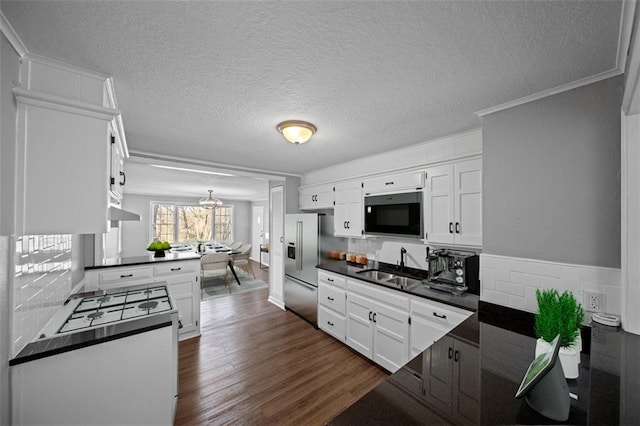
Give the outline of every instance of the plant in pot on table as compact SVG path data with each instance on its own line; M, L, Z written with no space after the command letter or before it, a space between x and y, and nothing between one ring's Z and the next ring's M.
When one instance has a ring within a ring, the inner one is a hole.
M538 312L535 317L535 333L539 337L536 347L536 357L540 354L550 350L550 343L559 333L561 337L561 347L559 355L564 373L566 378L576 379L579 374L579 367L581 346L580 329L584 320L584 309L576 300L572 293L567 291L560 294L554 289L547 290L537 290L536 295L538 307Z

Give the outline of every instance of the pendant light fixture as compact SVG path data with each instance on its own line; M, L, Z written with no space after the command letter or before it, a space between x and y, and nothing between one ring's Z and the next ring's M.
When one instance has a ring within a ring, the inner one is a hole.
M212 190L208 190L210 196L202 198L199 201L199 205L206 208L210 209L214 209L223 205L222 201L212 196Z
M304 121L294 120L288 120L277 125L277 129L284 137L288 141L294 144L301 144L307 142L316 131L318 129L312 124Z

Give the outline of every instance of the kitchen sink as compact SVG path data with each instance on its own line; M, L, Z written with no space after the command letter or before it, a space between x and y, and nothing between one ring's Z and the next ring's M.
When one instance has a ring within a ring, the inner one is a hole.
M399 276L386 280L386 283L393 284L399 288L407 290L413 289L417 288L422 285L422 281L417 279L407 277Z
M378 281L386 281L395 277L395 275L390 273L385 272L378 270L365 270L357 272L357 274L367 278L372 279Z
M395 288L406 290L410 290L415 289L422 285L422 281L421 280L403 276L396 276L395 274L373 269L357 272L357 274L366 278L376 281L380 284Z

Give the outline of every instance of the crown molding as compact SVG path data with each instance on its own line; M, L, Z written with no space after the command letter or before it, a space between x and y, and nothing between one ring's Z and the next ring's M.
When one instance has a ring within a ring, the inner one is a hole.
M621 109L626 115L640 114L640 36L638 33L640 26L640 11L636 9L636 15L639 22L636 22L635 34L633 34L628 49L629 55L626 64L627 68L625 73L626 75L625 87Z
M182 157L172 156L167 155L135 150L130 150L130 160L139 160L143 162L165 162L169 164L174 164L196 166L211 168L221 169L232 172L242 172L250 174L255 174L262 175L270 180L282 180L287 177L301 177L301 175L297 174L271 170L254 168L206 161Z
M0 10L0 30L6 37L13 48L18 54L21 57L23 57L29 53L26 47L17 34L3 13Z
M607 71L539 92L498 105L475 112L478 117L482 117L497 112L567 91L594 83L623 74L624 74L630 45L632 41L632 35L634 23L634 17L636 10L636 0L623 0L621 9L620 24L620 29L618 37L618 45L616 59L616 67Z
M565 84L520 98L495 106L475 112L478 117L483 117L487 115L517 106L541 99L594 83L623 74L624 73L617 68Z
M111 120L116 116L120 114L119 110L114 109L83 102L35 91L27 90L20 87L14 87L13 93L18 103L26 105L52 109L63 111L86 116L106 120Z

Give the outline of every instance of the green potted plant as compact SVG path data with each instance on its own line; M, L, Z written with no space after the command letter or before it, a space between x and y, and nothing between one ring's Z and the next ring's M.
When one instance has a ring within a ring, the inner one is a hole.
M536 356L550 349L549 343L559 334L561 338L560 358L565 376L569 378L578 378L581 346L580 329L584 320L584 309L577 301L571 292L565 291L561 294L554 289L537 290L536 295L538 307L538 311L535 317L535 333L539 337L536 347Z

